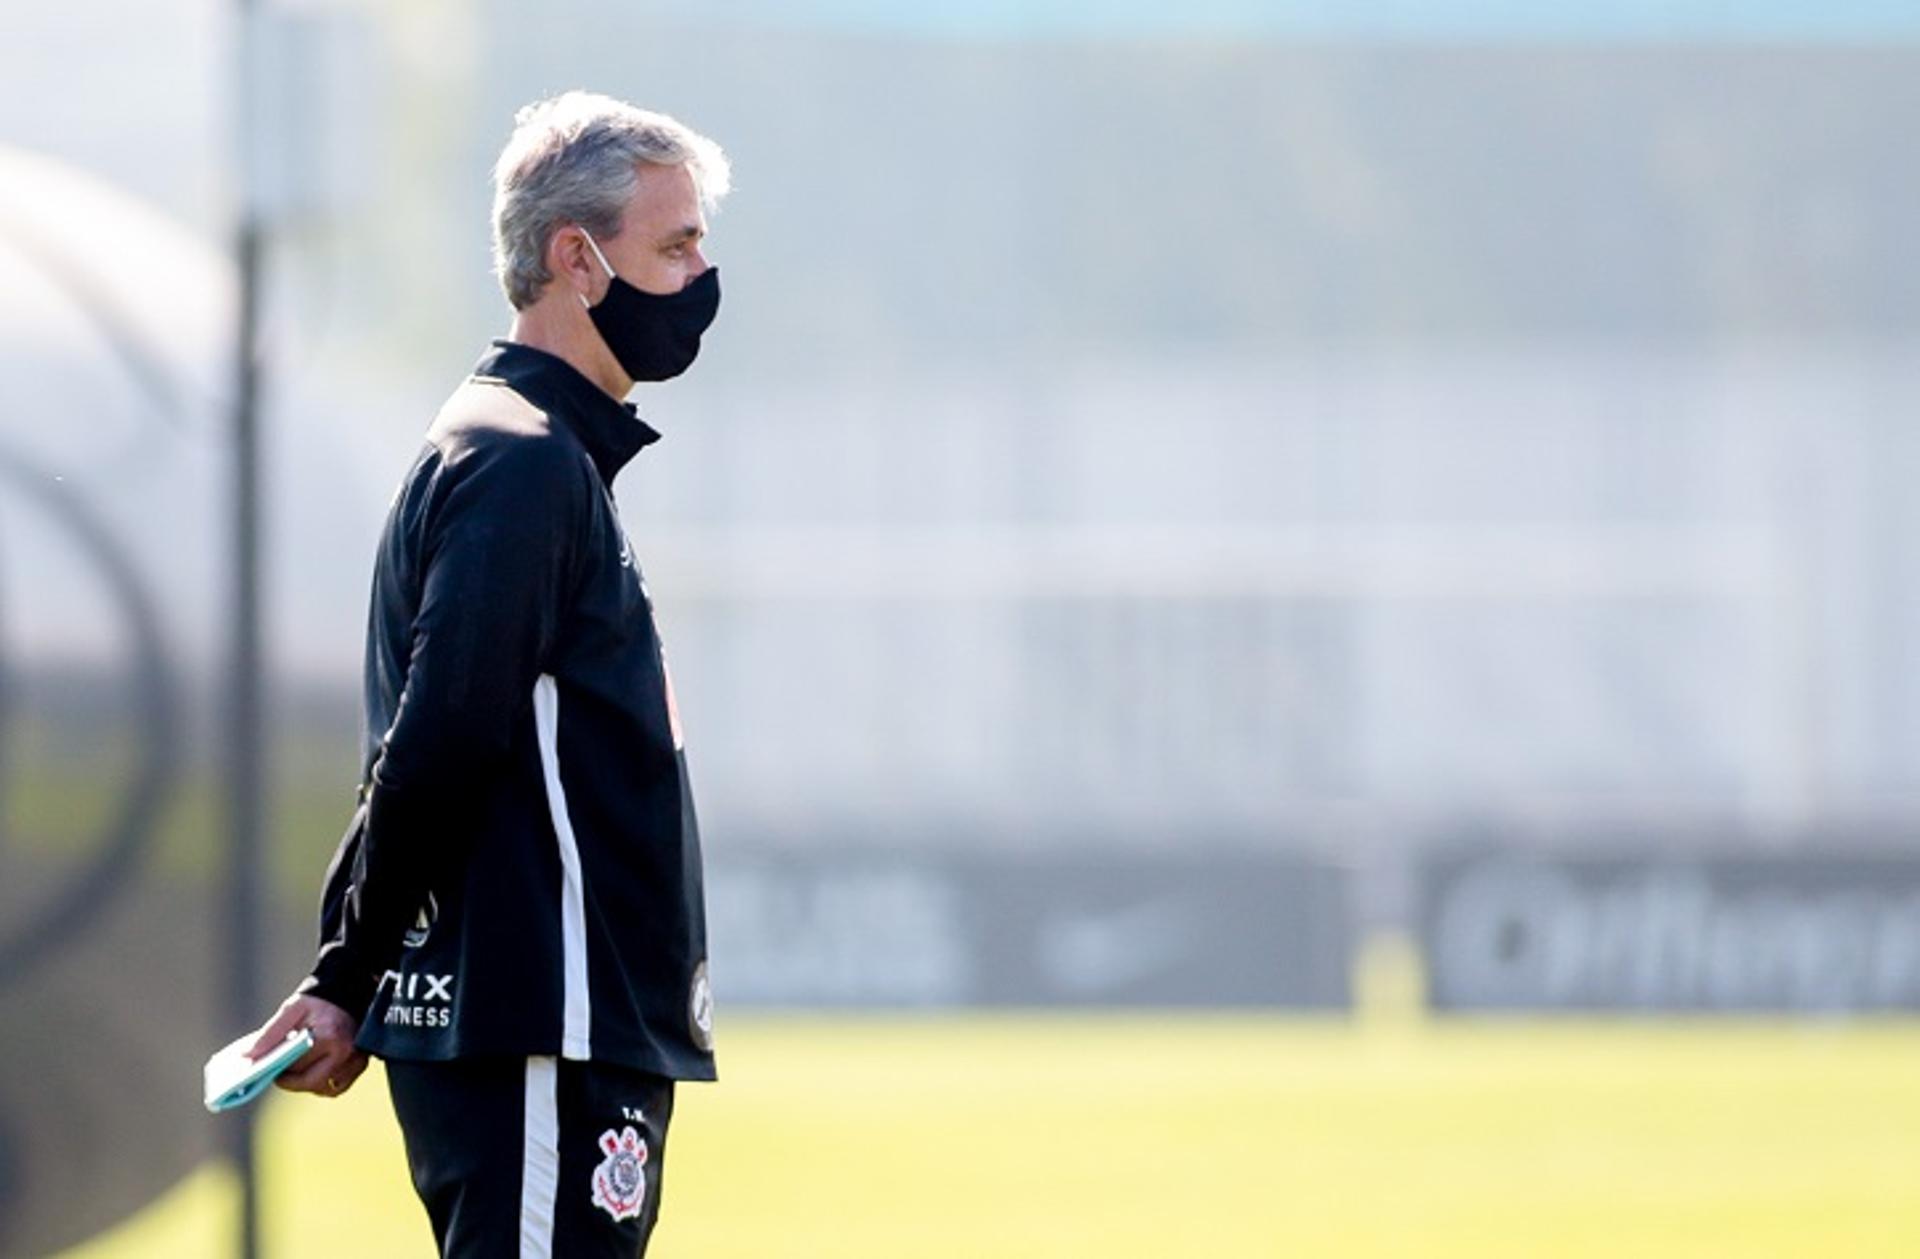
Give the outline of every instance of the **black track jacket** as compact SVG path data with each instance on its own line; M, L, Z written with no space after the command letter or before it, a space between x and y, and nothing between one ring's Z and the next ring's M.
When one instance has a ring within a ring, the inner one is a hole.
M427 1061L491 1053L607 1060L677 1079L713 1079L701 857L678 720L648 594L609 492L617 471L659 434L560 359L517 343L498 342L443 407L388 513L374 575L365 669L366 749L360 807L329 868L321 911L321 950L304 988L362 1017L358 1045L380 1056Z

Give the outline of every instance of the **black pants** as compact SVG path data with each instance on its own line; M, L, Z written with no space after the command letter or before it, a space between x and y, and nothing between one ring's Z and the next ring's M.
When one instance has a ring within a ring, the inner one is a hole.
M673 1103L673 1081L611 1064L536 1057L385 1063L390 1092L404 1138L414 1187L428 1212L443 1259L635 1259L643 1255L659 1211L665 1141Z

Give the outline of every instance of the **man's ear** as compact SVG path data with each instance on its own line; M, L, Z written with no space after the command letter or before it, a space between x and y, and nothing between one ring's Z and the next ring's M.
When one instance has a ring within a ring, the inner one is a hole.
M573 291L591 302L594 290L593 277L599 269L588 246L583 232L577 225L567 224L556 229L549 242L547 263L556 283L564 284Z

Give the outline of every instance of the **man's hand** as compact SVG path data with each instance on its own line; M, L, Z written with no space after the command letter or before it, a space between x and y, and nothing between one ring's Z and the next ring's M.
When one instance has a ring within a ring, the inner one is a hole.
M275 1080L278 1087L295 1092L311 1092L328 1098L342 1095L366 1068L368 1056L354 1047L357 1021L342 1008L313 995L295 994L284 1002L274 1017L264 1026L248 1051L248 1057L256 1059L284 1041L287 1036L303 1028L311 1030L315 1046Z

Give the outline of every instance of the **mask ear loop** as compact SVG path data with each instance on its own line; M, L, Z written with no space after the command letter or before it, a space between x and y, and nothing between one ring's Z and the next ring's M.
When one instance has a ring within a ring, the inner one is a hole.
M600 248L590 233L583 226L581 230L583 236L607 273L610 279L618 279L617 274L608 262ZM577 294L584 308L591 310L592 306L584 294Z

